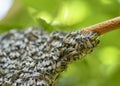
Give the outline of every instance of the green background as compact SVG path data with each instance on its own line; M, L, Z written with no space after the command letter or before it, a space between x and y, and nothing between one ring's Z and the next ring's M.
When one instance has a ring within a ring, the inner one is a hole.
M6 32L7 31L11 29L17 29L26 28L31 26L35 26L36 27L40 25L47 31L52 32L56 30L59 30L68 32L78 30L81 28L83 28L105 20L119 16L120 16L120 0L15 0L15 1L12 7L5 18L1 21L0 22L0 33ZM86 56L83 60L75 62L70 65L69 66L67 70L61 74L61 78L59 82L59 86L120 86L120 30L116 30L105 34L99 38L100 40L100 44L95 49L93 53Z

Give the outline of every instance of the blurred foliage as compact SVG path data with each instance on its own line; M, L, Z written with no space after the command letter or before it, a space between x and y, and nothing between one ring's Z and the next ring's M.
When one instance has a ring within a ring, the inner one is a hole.
M40 25L46 30L50 32L57 30L65 31L70 32L70 31L79 30L79 28L83 28L83 27L91 25L117 16L120 16L120 0L15 0L13 6L6 17L1 21L0 22L0 31L1 33L9 30L17 28L17 29L24 28L31 26L33 26L37 27ZM94 52L81 61L79 61L75 62L68 67L67 71L63 72L61 76L61 78L59 82L59 86L120 86L120 57L120 40L119 38L120 34L120 30L116 30L108 33L101 37L100 38L101 42L99 46L96 48Z

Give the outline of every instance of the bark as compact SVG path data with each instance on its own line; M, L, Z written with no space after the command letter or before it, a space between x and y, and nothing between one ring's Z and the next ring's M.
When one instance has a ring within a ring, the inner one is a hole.
M94 31L98 33L100 35L101 35L108 32L116 29L120 29L120 16L115 18L99 23L85 28L83 28L83 31L87 32Z

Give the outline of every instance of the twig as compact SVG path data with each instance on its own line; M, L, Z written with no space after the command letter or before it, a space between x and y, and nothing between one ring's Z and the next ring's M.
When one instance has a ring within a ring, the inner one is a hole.
M120 30L120 16L115 18L99 23L85 28L83 28L83 31L87 32L92 31L98 32L99 35L101 35L105 33L119 28Z

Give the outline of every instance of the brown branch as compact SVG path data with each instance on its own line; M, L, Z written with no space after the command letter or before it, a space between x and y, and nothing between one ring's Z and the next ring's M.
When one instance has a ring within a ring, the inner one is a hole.
M98 32L99 35L101 35L105 33L119 28L120 30L120 16L115 18L99 23L85 28L83 28L83 31L87 32L92 31Z

